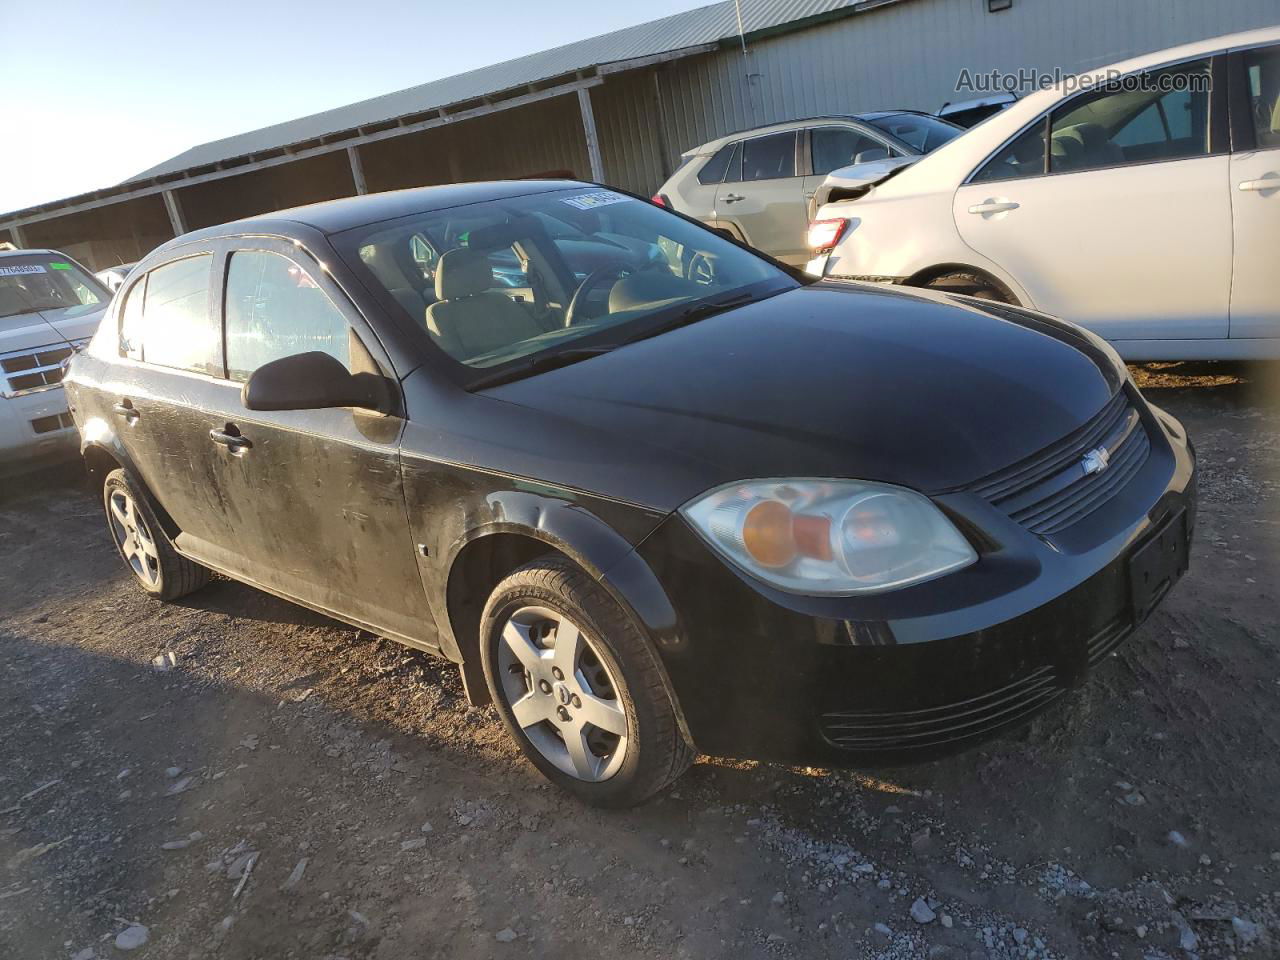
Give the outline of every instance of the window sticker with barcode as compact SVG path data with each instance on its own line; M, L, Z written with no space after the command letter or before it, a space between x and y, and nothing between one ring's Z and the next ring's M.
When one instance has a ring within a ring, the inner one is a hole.
M634 198L608 191L597 191L570 197L562 198L561 202L580 210L588 210L600 207L633 200Z
M47 272L44 265L34 264L29 265L0 265L0 276L10 276L23 275L42 274Z

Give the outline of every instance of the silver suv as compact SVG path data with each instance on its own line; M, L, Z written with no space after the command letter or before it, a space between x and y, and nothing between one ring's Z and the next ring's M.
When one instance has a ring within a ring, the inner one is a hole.
M821 117L775 124L723 136L684 153L682 165L653 198L656 202L715 227L728 230L744 242L787 263L802 265L810 256L805 240L808 200L832 170L852 165L925 154L965 131L928 114L911 111L886 111L856 115Z
M81 265L58 251L0 249L0 471L7 473L37 461L78 453L78 440L62 388L63 362L94 333L112 295Z

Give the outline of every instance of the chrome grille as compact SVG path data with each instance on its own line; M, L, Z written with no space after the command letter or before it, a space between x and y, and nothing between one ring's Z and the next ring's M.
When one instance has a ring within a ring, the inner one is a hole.
M62 363L74 353L76 344L47 345L33 350L18 351L0 355L0 389L5 397L11 398L59 386L63 377Z
M1036 534L1049 535L1064 530L1098 508L1133 478L1150 454L1150 441L1137 410L1123 390L1081 428L1034 455L981 480L969 489ZM1083 462L1087 454L1104 449L1108 458L1103 470L1087 473Z

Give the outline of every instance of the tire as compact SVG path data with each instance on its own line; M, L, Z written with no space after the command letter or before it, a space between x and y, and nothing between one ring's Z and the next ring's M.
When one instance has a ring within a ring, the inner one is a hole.
M179 555L166 535L147 496L138 490L123 469L115 469L108 474L103 483L103 502L109 531L118 553L134 575L135 581L150 595L162 601L172 601L200 589L209 581L210 573L207 569Z
M941 275L927 282L924 286L931 289L938 289L1017 306L1017 300L1007 288L992 279L976 273L962 272L957 271Z
M619 808L639 804L677 779L692 762L695 754L680 729L674 698L653 645L619 604L590 576L566 558L547 555L517 569L499 583L486 603L481 622L481 655L489 690L505 727L534 766L551 781L589 805Z

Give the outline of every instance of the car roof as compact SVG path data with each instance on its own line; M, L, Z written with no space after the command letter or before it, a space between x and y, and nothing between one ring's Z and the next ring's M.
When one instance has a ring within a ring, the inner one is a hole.
M791 128L830 121L872 121L888 117L904 115L931 115L921 111L910 109L895 109L851 114L833 114L793 119L732 131L687 151L682 155L686 157L712 153L728 143L750 136L776 131L785 131Z
M487 181L422 187L349 197L295 207L233 221L185 234L177 239L183 242L256 232L275 232L288 234L292 228L302 225L327 235L373 223L495 199L502 199L576 187L599 189L598 185L576 180L514 180L510 181Z

